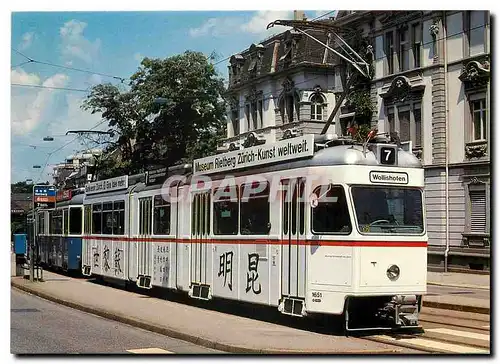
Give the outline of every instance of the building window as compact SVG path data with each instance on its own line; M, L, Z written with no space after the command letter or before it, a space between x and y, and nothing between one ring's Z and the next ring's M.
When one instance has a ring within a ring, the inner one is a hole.
M398 54L399 62L399 71L405 71L409 69L409 61L410 57L409 50L409 32L408 27L405 26L399 30L399 56Z
M315 120L320 121L322 120L323 112L323 100L322 96L318 94L314 94L311 98L311 120Z
M471 111L472 121L472 141L483 141L487 139L486 132L486 122L487 118L486 99L484 96L478 98L470 97L469 99L469 103Z
M398 132L399 137L401 142L412 142L412 148L418 147L422 147L422 127L421 104L420 102L412 102L412 103L395 106L387 106L387 119L389 132Z
M391 133L395 132L396 128L395 127L395 123L394 108L392 107L388 107L387 110L387 114L388 128L390 133Z
M251 119L250 108L250 104L246 104L245 107L245 115L247 123L247 131L251 130Z
M413 55L413 68L417 68L421 67L421 55L422 33L422 25L421 23L417 23L412 25L413 47L412 45Z
M485 16L485 11L469 11L467 18L468 18L467 25L469 56L474 56L480 54L485 53Z
M385 33L385 54L387 61L387 68L388 74L393 74L394 72L393 54L394 52L393 33L392 31Z
M469 189L470 215L470 232L475 233L486 233L486 218L487 214L486 203L486 189L482 186L477 186L481 189ZM471 188L471 186L468 187Z
M257 103L258 114L259 122L259 128L262 128L263 126L263 100L258 100Z
M259 128L258 114L257 107L257 101L253 101L251 104L251 112L252 118L253 130L255 130Z
M231 121L233 129L233 135L235 136L239 135L240 131L239 130L239 119L238 110L237 108L233 108L231 111Z
M413 104L413 114L415 129L415 147L422 147L422 126L421 109L421 105L420 103L417 103Z

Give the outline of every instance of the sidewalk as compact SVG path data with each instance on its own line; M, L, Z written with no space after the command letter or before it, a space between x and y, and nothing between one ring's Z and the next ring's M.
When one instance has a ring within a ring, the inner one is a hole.
M428 272L428 276L427 280L428 284L427 288L428 294L424 297L423 302L424 307L445 309L470 312L485 314L490 314L490 275L480 275L460 273L452 273Z
M490 289L490 275L469 274L465 273L450 273L432 272L428 271L427 276L428 284L436 285L440 285L464 288L485 289Z
M271 354L275 353L296 354L385 354L407 352L407 349L387 344L369 341L357 338L318 333L228 314L164 300L107 286L100 285L81 279L76 279L44 271L45 283L32 283L20 277L11 277L12 286L58 303L114 320L214 349L234 353L254 353Z

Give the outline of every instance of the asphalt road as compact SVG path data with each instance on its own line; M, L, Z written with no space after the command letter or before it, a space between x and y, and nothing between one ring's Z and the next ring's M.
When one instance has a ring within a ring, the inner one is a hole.
M465 288L446 286L440 286L428 284L427 287L427 291L428 295L436 296L443 295L449 295L466 296L471 298L484 299L490 299L490 290L469 288Z
M145 351L154 354L211 354L220 352L168 337L105 319L44 300L11 288L11 354L18 354L139 354Z

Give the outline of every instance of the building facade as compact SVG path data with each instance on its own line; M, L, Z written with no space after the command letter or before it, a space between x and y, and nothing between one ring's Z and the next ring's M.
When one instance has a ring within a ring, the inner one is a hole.
M371 44L374 56L372 64L374 73L370 83L370 97L374 109L371 122L381 132L397 132L403 145L421 159L425 169L426 189L426 211L429 242L429 265L482 270L490 270L490 207L491 149L490 110L490 13L486 11L340 11L335 19L328 20L345 34L358 33ZM229 68L229 97L233 97L228 115L228 137L226 144L233 142L243 143L249 132L253 132L268 142L278 140L287 128L299 133L319 132L335 103L335 96L342 91L341 70L336 59L320 45L289 30L232 57ZM347 108L342 108L331 128L332 132L343 133L347 120L354 120L356 116ZM329 35L317 32L315 36L326 43ZM262 94L263 104L258 102Z

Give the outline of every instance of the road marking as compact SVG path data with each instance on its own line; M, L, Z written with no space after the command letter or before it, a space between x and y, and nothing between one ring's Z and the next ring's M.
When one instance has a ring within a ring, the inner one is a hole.
M481 334L473 332L461 331L443 328L433 328L431 329L425 329L426 332L432 332L437 333L454 336L464 337L474 339L482 340L486 341L490 341L490 335L485 334Z
M485 350L477 348L441 342L419 338L411 338L407 339L403 338L396 338L384 335L378 335L374 337L377 338L395 342L395 344L400 343L408 344L424 348L431 348L447 352L462 353L488 354L490 350Z
M142 349L134 349L128 350L126 351L135 354L173 354L175 353L159 348L144 348Z

